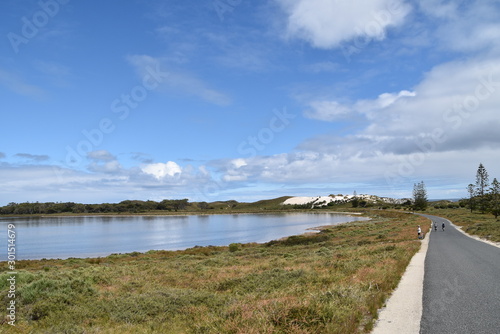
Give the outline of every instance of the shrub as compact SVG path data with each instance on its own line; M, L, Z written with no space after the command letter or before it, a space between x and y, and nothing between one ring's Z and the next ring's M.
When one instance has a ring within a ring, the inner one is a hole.
M241 244L237 243L231 243L229 246L229 250L230 252L234 252L238 251Z

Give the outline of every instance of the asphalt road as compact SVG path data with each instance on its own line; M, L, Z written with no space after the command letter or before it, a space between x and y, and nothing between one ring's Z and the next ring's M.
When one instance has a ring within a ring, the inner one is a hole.
M500 248L469 238L452 227L447 220L436 216L422 215L438 223L438 228L437 232L433 230L430 235L429 246L425 261L425 267L423 297L423 310L420 328L420 334L456 334L461 333L470 334L481 333L500 334ZM443 221L446 225L445 231L440 230Z

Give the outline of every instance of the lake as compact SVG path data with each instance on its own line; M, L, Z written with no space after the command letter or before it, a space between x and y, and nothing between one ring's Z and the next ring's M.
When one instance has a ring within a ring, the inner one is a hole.
M60 217L0 218L0 225L3 231L1 240L3 245L0 260L5 261L7 257L7 224L14 224L16 233L16 260L29 259L56 258L65 259L71 257L81 258L106 256L114 253L145 252L149 250L178 250L198 246L220 246L232 243L265 242L293 235L302 234L310 228L326 225L333 225L351 221L365 220L369 218L329 213L289 213L285 214L245 214L223 215L149 216L110 216Z

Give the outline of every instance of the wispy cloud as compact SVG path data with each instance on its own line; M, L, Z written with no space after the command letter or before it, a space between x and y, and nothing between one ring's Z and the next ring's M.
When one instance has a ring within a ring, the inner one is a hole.
M70 68L62 64L54 62L40 60L36 60L34 63L34 68L44 75L47 79L49 81L55 85L65 87L69 85L68 77L69 77L71 73Z
M116 157L106 150L99 150L95 151L92 151L87 154L87 157L92 160L97 161L111 161L116 160Z
M324 62L319 62L307 65L303 67L306 72L319 73L333 73L337 72L341 70L341 66L337 63L336 63L329 61L322 61Z
M304 113L305 116L309 118L325 121L335 121L345 119L348 117L363 116L370 118L378 117L379 115L378 111L394 104L399 100L409 97L414 97L417 93L404 90L398 93L384 93L379 95L377 99L371 100L360 100L350 105L340 103L334 100L326 100L322 99L309 102L309 108Z
M134 152L132 153L131 154L131 158L132 160L140 162L146 164L152 163L153 161L152 157L149 154L141 152Z
M17 153L19 154L15 154L15 157L27 160L34 162L40 162L47 161L51 158L47 155L37 155L25 153Z
M190 96L195 96L213 104L220 105L227 105L231 103L230 97L224 93L213 88L207 83L192 73L174 68L174 66L169 63L167 59L153 57L146 55L133 55L127 57L127 61L134 66L137 73L142 77L147 74L147 68L160 68L162 72L167 73L166 79L162 81L158 90L170 93L185 95Z
M46 96L45 90L35 85L28 83L20 74L10 71L4 70L0 68L0 84L12 92L16 94L38 100Z
M487 0L479 2L461 1L455 2L451 1L431 0L425 0L419 2L418 6L422 12L436 20L434 27L430 32L429 37L433 39L437 47L446 50L451 50L463 52L474 52L488 50L494 50L499 53L498 41L500 38L500 24L498 20L498 13L500 9L500 4L494 0Z
M122 165L118 161L116 157L107 150L99 150L95 151L92 151L87 154L87 158L91 161L87 168L89 171L94 172L100 173L113 174L117 175L122 173Z

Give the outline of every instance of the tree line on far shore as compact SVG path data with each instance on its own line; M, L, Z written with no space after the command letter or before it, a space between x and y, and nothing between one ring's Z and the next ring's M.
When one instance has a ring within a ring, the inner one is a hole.
M179 200L163 200L160 202L152 201L128 200L117 203L89 204L85 204L70 202L52 202L38 203L40 202L11 203L0 208L0 214L5 215L28 214L59 214L63 213L80 214L90 213L95 214L104 213L136 213L156 211L180 211L185 210L194 206L199 210L209 209L209 204L205 202L193 203L189 203L188 199L181 199Z

